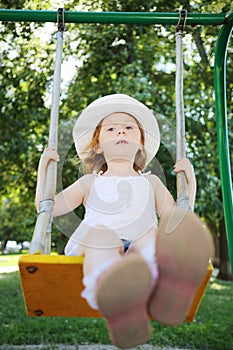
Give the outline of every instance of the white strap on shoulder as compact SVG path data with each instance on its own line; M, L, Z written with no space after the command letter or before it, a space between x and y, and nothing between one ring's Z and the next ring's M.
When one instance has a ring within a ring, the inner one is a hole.
M138 174L142 176L146 176L151 174L151 171L144 172L140 170L139 169Z

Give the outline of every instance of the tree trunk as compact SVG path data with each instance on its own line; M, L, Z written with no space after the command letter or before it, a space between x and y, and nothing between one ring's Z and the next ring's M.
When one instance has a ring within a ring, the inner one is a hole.
M6 245L6 241L5 240L1 240L0 243L0 250L3 255L4 251Z
M224 219L223 217L220 223L220 228L219 247L219 255L220 259L219 272L217 278L228 281L232 280L231 268L230 263L229 256L227 239L226 232L226 228Z

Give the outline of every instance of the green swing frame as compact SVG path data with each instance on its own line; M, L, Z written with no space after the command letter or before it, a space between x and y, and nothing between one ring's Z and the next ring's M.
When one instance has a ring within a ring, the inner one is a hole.
M80 280L82 273L82 257L55 257L50 255L49 240L42 249L37 249L41 245L36 243L37 248L27 256L22 256L19 261L21 280L27 312L29 316L67 316L90 317L99 317L99 313L89 309L85 301L81 300L80 295L83 286ZM218 36L215 53L214 80L216 115L217 137L224 209L224 213L226 225L230 260L233 274L233 210L232 185L227 120L226 91L226 54L233 26L233 12L226 14L196 13L186 14L185 25L217 25L221 26ZM177 25L178 21L183 25L184 18L180 18L180 13L135 12L131 13L117 12L72 12L61 9L57 11L41 11L0 9L0 21L36 22L58 22L58 30L61 34L64 29L64 23L110 23L145 24ZM196 293L186 321L191 322L194 318L212 273L212 264L210 264L205 278ZM39 223L40 230L45 230L49 224L51 207L48 212L44 211L40 214L42 218ZM68 305L64 304L65 299L69 301ZM77 308L73 310L76 302ZM59 99L59 94L54 97ZM48 202L48 207L53 204ZM59 113L55 109L54 114ZM59 83L59 79L54 84ZM77 286L74 281L78 281Z

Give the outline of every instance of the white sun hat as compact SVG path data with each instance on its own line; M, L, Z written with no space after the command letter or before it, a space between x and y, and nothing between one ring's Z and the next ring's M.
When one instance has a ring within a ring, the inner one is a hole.
M144 131L145 142L144 145L147 154L146 165L153 159L158 150L160 143L160 133L156 117L150 109L142 103L135 99L125 94L112 94L99 98L87 106L85 110L81 113L76 122L73 129L73 137L77 153L81 160L85 155L86 149L92 140L96 128L102 120L110 114L120 112L129 114L138 120Z

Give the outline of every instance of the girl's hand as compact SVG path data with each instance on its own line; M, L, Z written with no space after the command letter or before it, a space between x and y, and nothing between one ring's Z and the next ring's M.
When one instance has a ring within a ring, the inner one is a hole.
M174 168L174 172L177 173L181 171L183 171L185 175L187 181L188 191L188 195L190 200L190 204L193 211L194 209L195 200L196 194L196 179L193 167L189 160L186 158L182 158L175 164Z
M36 203L38 211L39 211L40 201L44 199L43 198L45 191L45 181L47 169L49 162L52 161L58 162L60 159L58 154L55 148L45 148L40 158L37 175L37 179L36 196Z
M42 162L44 167L48 167L47 166L49 162L49 161L54 160L52 161L59 162L60 160L60 158L55 148L45 148L44 151L41 156L41 162Z
M181 158L181 159L177 161L177 162L174 166L174 172L177 173L181 171L183 171L185 174L187 181L188 184L195 182L195 175L193 167L189 160L186 158Z

